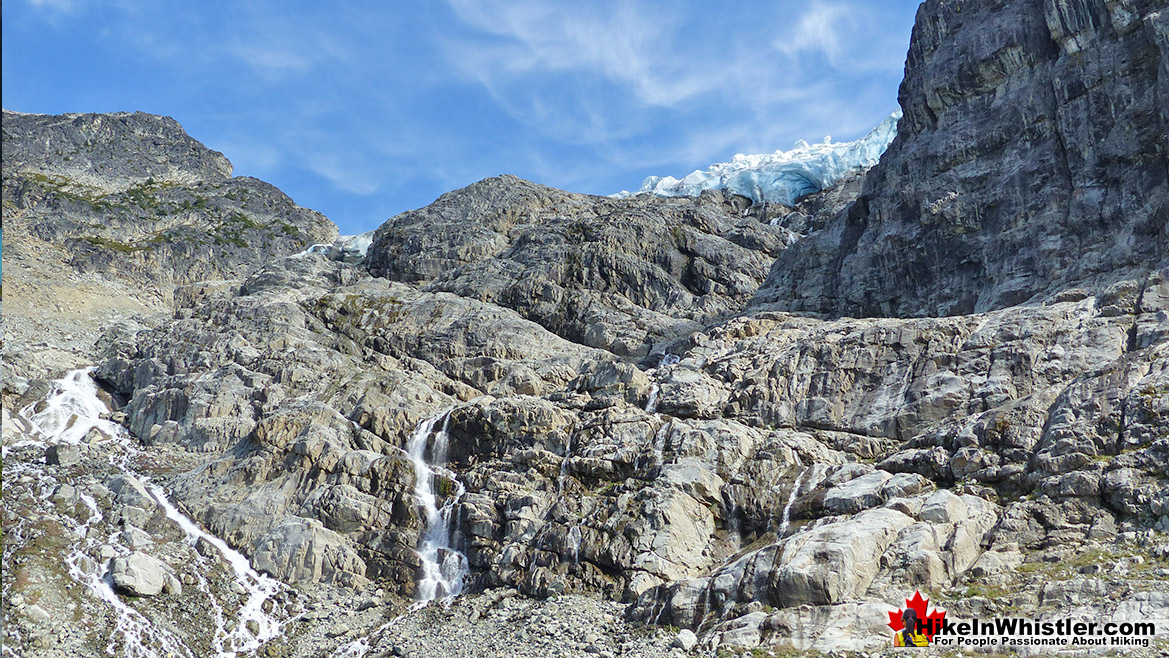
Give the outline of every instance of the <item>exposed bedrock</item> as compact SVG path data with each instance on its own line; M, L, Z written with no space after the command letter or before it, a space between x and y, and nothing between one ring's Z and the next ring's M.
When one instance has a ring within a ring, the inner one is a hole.
M1169 226L1169 15L1162 0L998 0L973 4L950 0L928 0L919 8L899 99L904 112L895 141L867 176L861 197L823 229L779 256L754 303L768 308L858 316L945 316L999 309L1078 286L1094 290L1168 266Z

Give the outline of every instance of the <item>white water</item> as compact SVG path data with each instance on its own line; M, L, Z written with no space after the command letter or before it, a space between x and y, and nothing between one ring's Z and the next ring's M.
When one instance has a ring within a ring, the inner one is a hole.
M80 496L90 513L86 521L75 527L74 532L85 542L64 559L69 575L113 608L117 616L107 649L107 654L124 656L128 658L155 658L184 656L194 658L193 654L176 635L153 625L149 619L123 602L114 591L110 581L87 554L85 549L93 549L98 543L90 531L103 517L94 499L85 493ZM116 654L118 639L122 641L121 654Z
M567 534L567 539L569 540L572 559L574 563L579 563L582 544L582 531L579 523L569 530Z
M34 432L41 436L42 441L30 440L18 443L11 447L46 441L52 443L79 444L90 430L96 428L112 440L121 437L124 430L121 426L100 417L109 410L98 397L96 385L90 376L93 368L73 370L61 379L54 382L52 390L43 402L43 408L38 413L33 410L41 403L35 403L24 408L17 414L32 426Z
M213 639L217 658L235 658L240 651L253 651L265 642L279 635L281 626L278 620L263 610L264 603L282 589L280 583L253 570L245 557L218 538L205 532L173 506L161 487L129 467L132 457L137 451L136 444L121 426L100 417L109 410L98 396L96 385L90 376L93 368L74 371L57 381L42 405L32 404L17 413L32 428L35 439L17 443L79 444L94 427L107 437L98 442L116 442L125 456L110 461L115 468L142 481L169 518L181 527L192 545L201 538L218 549L235 573L235 581L244 588L248 598L235 615L235 628L228 632L221 603L214 598L202 572L211 569L201 556L196 575L216 623ZM102 516L92 496L82 493L80 497L90 511L89 518L73 529L83 543L64 560L71 577L113 608L117 616L116 627L110 638L106 653L133 658L195 658L193 653L178 636L156 625L121 599L113 589L111 578L91 556L102 542L94 531Z
M782 513L782 520L778 535L781 539L790 526L790 514L792 506L798 495L803 478L810 468L806 466L799 474L794 482L787 501Z
M658 384L654 383L651 387L647 402L644 410L648 413L656 413L658 399L660 388Z
M212 545L220 552L231 567L235 575L235 580L247 593L247 599L237 612L235 628L228 633L222 624L217 630L215 642L218 655L223 658L234 658L237 652L253 651L265 642L279 636L281 631L281 623L263 610L263 604L281 591L282 584L265 574L261 574L254 570L246 557L226 544L223 540L202 530L190 519L177 510L160 487L152 483L146 483L148 490L165 511L167 517L180 526L192 547L200 538ZM255 626L254 633L248 626Z
M828 470L828 465L820 463L814 463L813 465L804 469L797 477L783 512L781 526L778 533L780 539L790 526L790 510L801 488L801 483L806 473L810 476L803 484L803 489L810 492L814 490L820 484Z
M417 600L420 605L436 599L449 599L461 593L469 572L467 556L453 548L451 540L450 518L465 489L452 473L441 468L446 463L450 409L421 422L407 443L407 453L413 463L415 471L415 498L423 510L426 525L417 552L422 561L423 573L417 585ZM437 467L453 482L456 488L454 495L448 496L442 508L438 508L434 487ZM432 464L425 459L428 440L433 433L434 437L431 447ZM437 433L433 430L440 419L444 422Z
M665 464L665 458L664 453L669 433L673 425L673 419L662 425L655 434L653 446L653 454L656 459L658 464Z

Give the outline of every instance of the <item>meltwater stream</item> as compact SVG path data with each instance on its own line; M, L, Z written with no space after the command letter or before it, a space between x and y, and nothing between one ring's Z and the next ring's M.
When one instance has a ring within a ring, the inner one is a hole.
M133 458L138 452L136 444L123 427L101 416L109 410L98 396L91 368L73 371L55 383L45 401L27 406L18 413L35 438L9 447L30 444L80 444L95 428L106 438L95 441L91 436L90 444L113 443L121 449L122 457L110 456L113 469L142 481L151 496L183 531L191 546L201 539L218 550L232 570L235 588L244 592L244 600L229 623L223 603L214 596L204 574L212 570L209 562L194 570L199 590L207 597L211 616L215 624L211 640L217 658L235 658L239 652L249 652L281 634L281 622L264 609L284 585L252 569L247 558L220 539L206 532L173 505L162 488L131 468ZM79 497L89 510L89 517L73 529L81 543L65 560L70 576L111 607L117 616L116 629L110 636L106 653L131 658L195 658L196 654L176 634L159 626L129 605L114 591L108 565L97 563L92 557L103 542L96 524L102 520L102 514L92 496L83 494ZM47 481L53 479L44 473L40 474ZM196 559L201 562L207 559L200 554ZM123 547L118 547L123 554L129 552Z
M466 489L453 473L442 467L446 462L449 437L448 432L450 413L449 409L421 422L409 440L406 449L415 469L415 496L424 513L425 527L417 552L422 562L423 573L417 585L417 600L420 605L436 599L448 599L462 592L469 571L467 557L452 546L450 518ZM439 473L456 488L444 503L439 509L435 488ZM431 463L426 462L427 444L430 443ZM441 430L433 430L441 420ZM433 442L428 441L433 434Z

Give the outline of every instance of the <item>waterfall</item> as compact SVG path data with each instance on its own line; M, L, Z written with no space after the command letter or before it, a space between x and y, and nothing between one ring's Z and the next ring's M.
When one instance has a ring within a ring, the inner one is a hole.
M413 463L415 472L415 498L423 511L425 526L417 552L422 562L422 576L417 585L417 600L420 605L436 599L448 599L461 593L469 573L467 557L452 546L450 522L453 513L466 488L444 467L449 440L448 429L451 410L448 409L421 422L407 443L407 453ZM435 491L436 469L454 485L456 492L448 497L440 509ZM435 437L431 445L431 464L426 461L425 454L431 434ZM441 419L442 425L438 433L433 430Z
M74 370L57 381L44 401L27 406L17 413L35 438L15 444L13 448L30 443L79 444L95 429L105 436L95 443L116 443L123 454L109 461L113 469L142 481L151 496L183 531L190 546L201 538L219 551L234 573L234 580L245 592L246 600L236 611L233 629L229 631L222 604L212 593L203 573L212 570L209 562L196 571L200 591L206 596L208 608L215 623L211 639L217 658L235 658L238 652L251 652L281 633L281 622L263 608L285 587L281 583L252 569L246 557L220 539L206 532L173 505L162 488L131 468L138 446L123 427L101 416L109 410L98 396L97 388L90 375L93 368ZM192 651L176 634L153 623L151 619L125 603L114 590L106 566L96 564L91 556L104 541L99 531L102 514L91 496L82 493L80 498L89 510L89 519L73 528L82 544L64 559L71 577L113 608L116 615L115 630L110 636L107 653L134 658L162 658L168 656L193 656ZM51 480L47 474L41 473L42 479Z
M569 530L567 534L567 539L569 543L569 549L574 563L579 563L582 544L582 531L579 523Z
M647 402L645 406L645 411L651 414L656 413L656 409L657 405L660 388L658 384L654 383L651 387Z
M778 534L781 539L790 525L790 514L791 508L800 491L804 476L809 473L811 475L806 482L805 490L812 491L818 486L827 471L827 466L820 463L816 463L803 469L796 479L782 514L782 521Z
M787 501L782 513L782 519L780 528L777 535L782 538L790 525L790 513L793 504L798 495L803 477L808 471L810 467L805 467L799 474L794 482Z

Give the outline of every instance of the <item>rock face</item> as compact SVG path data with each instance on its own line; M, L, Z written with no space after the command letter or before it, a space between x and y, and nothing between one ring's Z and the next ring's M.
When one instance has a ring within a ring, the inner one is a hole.
M376 232L369 254L369 270L376 276L420 284L429 291L445 291L510 308L564 338L622 356L642 357L662 341L681 337L711 321L739 310L757 289L775 256L797 236L790 230L738 213L742 198L726 199L717 191L695 199L665 200L644 196L621 200L567 193L503 175L445 195L428 207L393 217Z
M921 316L956 315L1002 308L1072 287L1096 289L1167 266L1169 209L1169 14L1160 0L999 0L972 5L954 0L928 0L919 9L899 98L904 112L895 141L867 177L862 197L825 229L779 256L755 303L773 308L857 316Z
M231 178L232 164L220 153L209 149L186 134L173 118L141 113L41 115L5 111L3 121L5 156L3 164L5 175L19 173L62 177L80 185L108 192L122 191L151 180L157 183L190 184L205 182L226 182Z
M224 278L242 266L260 263L267 257L291 253L336 236L336 228L320 214L299 207L273 186L251 178L231 178L232 167L225 157L189 137L173 119L140 113L128 114L29 115L3 112L5 229L28 233L30 238L65 247L72 253L71 264L80 271L100 271L110 276L150 283L161 289L192 281Z

